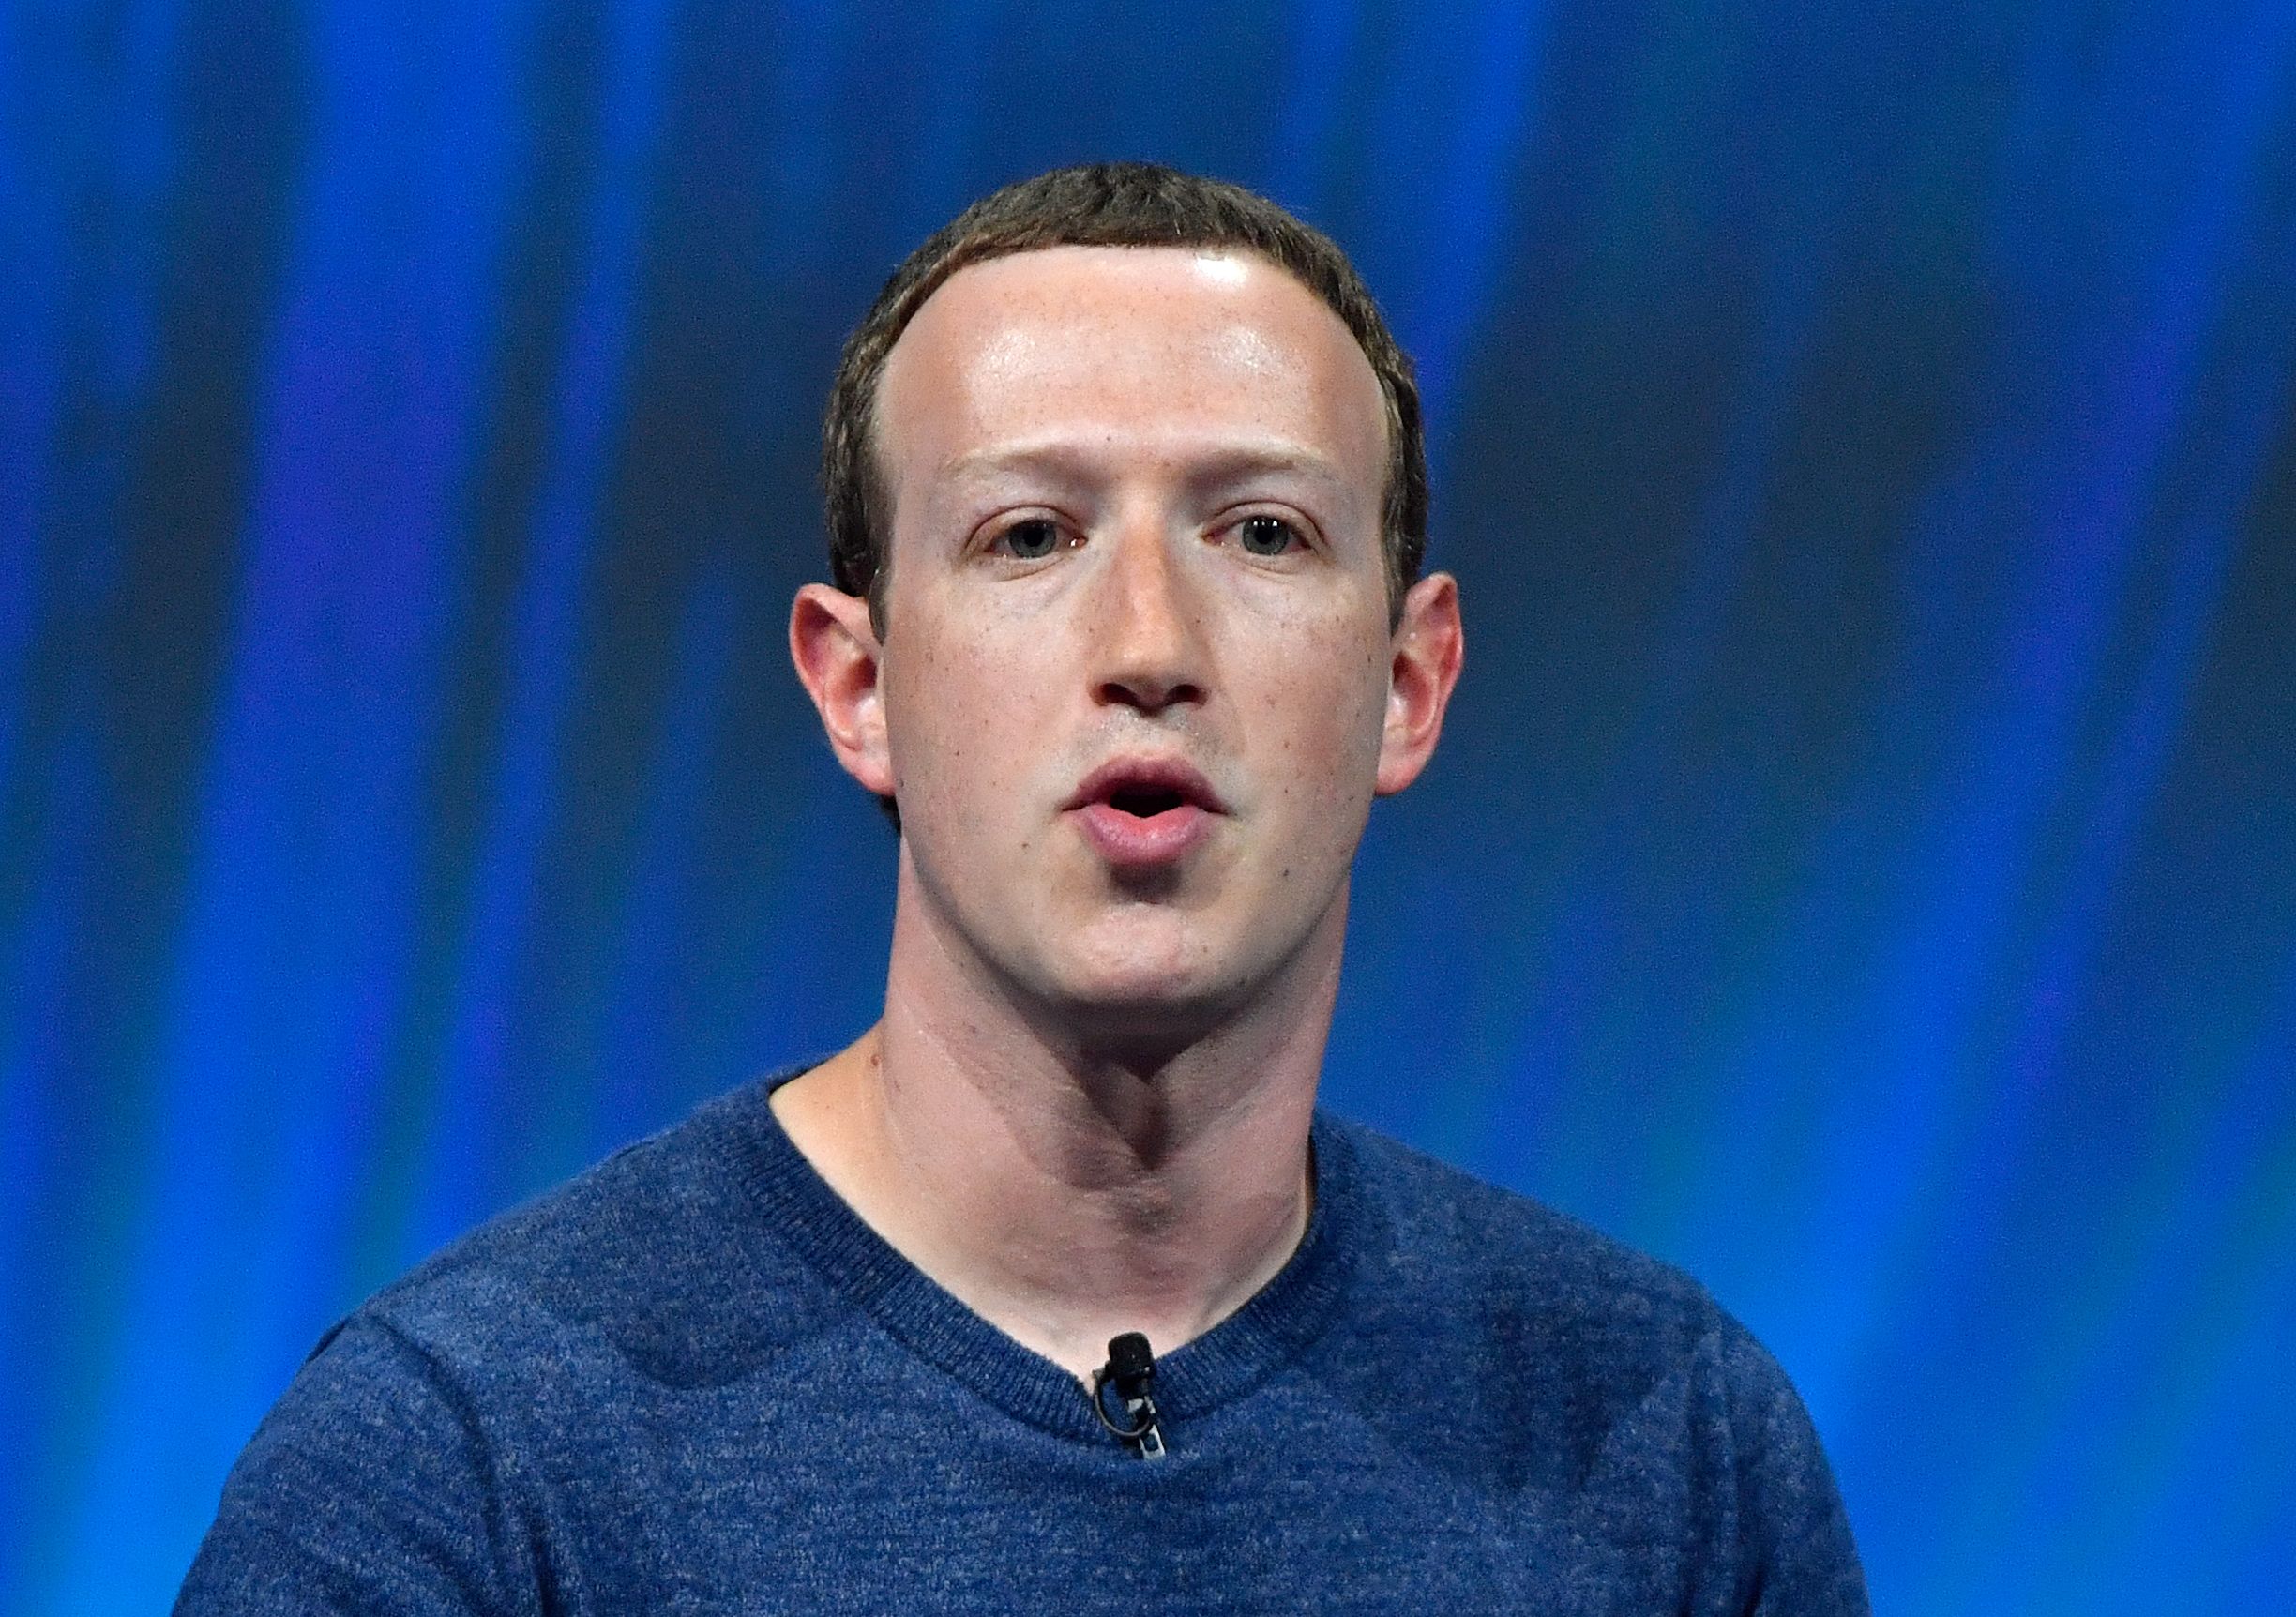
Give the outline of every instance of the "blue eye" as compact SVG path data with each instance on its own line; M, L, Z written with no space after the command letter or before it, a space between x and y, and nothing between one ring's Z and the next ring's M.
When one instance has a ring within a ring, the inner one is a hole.
M1052 553L1059 544L1061 536L1057 524L1047 519L1029 519L1016 523L999 536L999 542L1018 559L1041 559Z
M1238 537L1244 549L1251 554L1262 556L1278 556L1299 540L1300 535L1292 523L1278 517L1260 515L1246 518L1238 526Z

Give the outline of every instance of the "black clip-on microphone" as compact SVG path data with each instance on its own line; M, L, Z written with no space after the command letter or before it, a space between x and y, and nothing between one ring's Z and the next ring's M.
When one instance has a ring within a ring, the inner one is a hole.
M1090 1397L1095 1415L1106 1429L1131 1447L1143 1459L1160 1459L1166 1453L1152 1393L1156 1361L1145 1335L1129 1331L1110 1340L1108 1364L1094 1373ZM1128 1427L1120 1427L1110 1418L1103 1398L1104 1386L1112 1385L1124 1409Z

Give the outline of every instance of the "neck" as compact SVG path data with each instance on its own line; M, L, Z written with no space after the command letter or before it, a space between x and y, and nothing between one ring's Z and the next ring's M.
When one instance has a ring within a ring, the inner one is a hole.
M1240 1009L1182 1037L1095 1036L1107 1019L1057 1017L998 989L917 904L899 905L884 1020L851 1048L778 1091L773 1105L793 1141L841 1197L903 1256L1004 1333L1084 1379L1103 1361L1111 1336L1137 1329L1166 1353L1211 1328L1275 1277L1304 1235L1308 1213L1307 1141L1317 1080L1336 992L1345 894L1303 949Z

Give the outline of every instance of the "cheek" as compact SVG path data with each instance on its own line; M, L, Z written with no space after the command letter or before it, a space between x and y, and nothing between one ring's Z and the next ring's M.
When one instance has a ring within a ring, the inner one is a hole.
M981 796L992 787L1010 787L1018 769L1043 748L1044 728L1033 700L1040 672L1026 662L1027 644L978 633L957 637L913 631L902 644L889 675L886 695L888 733L897 785L905 798L913 794L938 812L956 811L968 822L981 811Z
M1360 633L1333 632L1301 647L1301 655L1285 660L1263 689L1262 717L1279 757L1283 793L1303 815L1349 832L1371 798L1384 715L1386 688L1384 645L1367 657Z

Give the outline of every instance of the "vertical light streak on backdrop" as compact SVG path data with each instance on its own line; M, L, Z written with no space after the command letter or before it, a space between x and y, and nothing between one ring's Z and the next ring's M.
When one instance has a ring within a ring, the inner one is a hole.
M1724 161L1721 204L1762 224L1748 267L1754 301L1726 420L1719 428L1684 541L1686 554L1645 685L1634 695L1601 794L1617 808L1583 829L1565 854L1563 888L1528 952L1536 964L1530 1014L1513 1034L1505 1085L1488 1103L1488 1167L1507 1179L1565 1199L1610 1195L1639 1232L1664 1231L1669 1243L1696 1241L1682 1217L1700 1202L1697 1175L1688 1163L1674 1183L1620 1184L1622 1167L1698 1132L1687 1117L1714 1102L1690 1091L1633 1111L1578 1091L1587 1075L1613 1070L1615 1029L1604 1024L1619 985L1650 971L1651 930L1633 917L1661 838L1670 782L1689 776L1699 719L1723 672L1715 666L1748 607L1755 547L1772 507L1806 395L1811 346L1824 328L1851 172L1868 157L1826 129L1790 164L1767 172L1739 156ZM1776 95L1812 101L1821 84L1853 97L1861 81L1852 31L1839 25L1799 33L1763 75ZM1721 948L1725 913L1715 895L1685 890L1671 897L1663 946L1675 956L1708 957ZM1743 775L1700 774L1707 799L1698 810L1707 834L1726 843L1759 808ZM1714 72L1714 63L1699 61L1651 76L1654 83L1696 82ZM1696 56L1700 41L1689 33L1660 41L1667 51ZM1631 1075L1627 1087L1666 1094L1665 1074ZM1796 1362L1807 1375L1823 1344L1805 1344ZM1764 172L1791 174L1791 185L1760 186Z
M2135 610L2140 544L2192 472L2195 452L2251 480L2270 417L2201 422L2230 444L2182 441L2202 360L2213 342L2270 371L2268 399L2280 393L2288 356L2249 322L2227 322L2226 288L2255 246L2250 203L2288 38L2286 14L2254 9L2238 31L2185 14L2125 19L2098 50L2087 18L2065 11L2025 78L2048 137L2015 148L1998 197L2002 281L2017 298L1988 392L2002 402L1975 456L1951 478L1911 554L1940 571L1921 585L1925 600L1971 602L1971 619L1940 621L1904 666L1907 714L1953 713L1958 735L1940 751L1903 870L1921 886L1894 900L1897 930L1881 941L1870 993L1833 1059L1847 1065L1864 1043L1872 1081L1837 1112L1835 1183L1812 1242L1804 1329L1832 1333L1862 1368L1869 1397L1919 1377L1956 1411L1913 1440L1940 1474L1969 1474L1949 1445L2017 1429L2046 1444L2049 1417L2081 1419L2054 1398L2062 1359L2001 1355L2001 1383L1973 1386L1939 1349L1937 1322L1956 1313L1954 1277L1921 1272L1941 1237L1963 1262L1989 1255L1986 1239L1953 1241L1950 1231L2000 1231L1999 1208L1967 1196L1965 1174L1982 1178L1988 1098L2008 1097L1998 1126L2013 1134L2021 1084L2047 1088L2051 1075L2011 1068L1999 1052L2037 993L2063 992L2032 934L2077 921L2050 856L2096 772L2083 733L2127 698L2108 653ZM1948 1520L1910 1509L1874 1534L1873 1554L1927 1567L1938 1584L1915 1597L1946 1606L2001 1596L2007 1569L2027 1562L2040 1479L2028 1471L2022 1486L1933 1494ZM2085 155L2113 163L2129 211L2097 233L2070 166ZM1991 664L1958 694L1918 692L1971 643L1992 646ZM2227 509L2195 513L2199 522L2230 521L2253 481L2223 489ZM2154 119L2173 107L2192 123L2160 142ZM1863 1425L1847 1425L1845 1463L1862 1463ZM1909 1459L1904 1433L1888 1440L1894 1464ZM1982 1588L1952 1581L1985 1565Z
M1355 243L1354 255L1413 360L1427 424L1432 471L1441 479L1450 443L1455 393L1469 340L1484 316L1500 249L1513 232L1512 196L1519 151L1529 136L1548 6L1521 0L1488 0L1473 9L1406 9L1395 20L1382 71L1351 79L1367 100L1350 143L1360 144L1349 194L1299 199Z
M1279 119L1263 180L1266 190L1307 217L1322 217L1328 208L1332 162L1346 126L1343 114L1350 110L1346 91L1362 45L1365 8L1352 0L1293 0L1288 21L1291 38L1284 52Z
M2296 952L2291 952L2273 1013L2219 1092L2220 1109L2169 1195L2173 1217L2146 1239L2137 1279L2110 1300L2105 1351L2092 1354L2088 1391L2107 1408L2135 1383L2147 1387L2140 1420L2127 1423L2087 1477L2086 1517L2069 1508L2056 1524L2053 1544L2073 1564L2102 1569L2113 1565L2129 1541L2152 1541L2153 1523L2191 1513L2199 1530L2181 1536L2135 1588L2095 1574L2091 1585L2133 1614L2193 1597L2223 1612L2265 1611L2288 1594L2287 1523L2296 1516L2296 1469L2259 1458L2296 1454L2296 1400L2288 1397L2287 1346L2296 1336ZM2177 1332L2144 1339L2143 1321L2178 1320ZM2133 1359L2143 1376L2112 1373Z
M19 714L0 772L0 1105L7 1123L6 1329L0 1331L0 1406L12 1439L0 1453L0 1596L51 1568L63 1504L92 1478L86 1418L128 1322L119 1292L86 1278L119 1274L138 1238L159 980L181 910L186 813L224 633L221 610L244 495L249 396L234 362L245 358L273 280L280 150L293 114L291 76L264 115L219 128L212 117L234 71L273 72L281 38L259 10L226 38L191 8L145 3L83 17L63 8L9 19L20 55L0 55L10 119L0 139L27 234L27 311L52 347L5 370L29 384L21 418L51 434L29 442L23 503L9 512L10 606L37 626L3 710ZM195 194L181 189L182 170L211 164L226 178Z
M1267 188L1347 245L1416 367L1433 490L1427 567L1466 569L1471 657L1476 656L1471 543L1451 512L1449 469L1462 428L1461 386L1472 340L1486 328L1503 251L1536 253L1542 244L1523 228L1517 199L1540 142L1539 105L1552 8L1545 4L1488 7L1471 26L1436 10L1381 14L1375 8L1308 2L1294 8L1284 120L1275 135ZM1334 1104L1419 1138L1456 1147L1456 1116L1438 1115L1385 1059L1398 1026L1426 1003L1431 952L1398 958L1353 945L1327 1065L1326 1094ZM1392 819L1421 805L1407 798L1374 814L1350 910L1421 921L1415 931L1460 927L1470 907L1448 902L1440 872L1427 884L1382 878L1405 872L1376 856ZM1439 1049L1448 1040L1443 1029L1423 1026L1415 1034ZM1420 821L1417 834L1439 845L1455 839ZM1466 947L1443 952L1444 968L1462 969Z
M680 1048L696 1006L687 951L699 891L711 875L689 860L706 797L711 746L721 729L740 603L722 556L697 580L681 624L657 748L643 776L648 787L637 831L628 898L615 930L615 951L602 976L597 1049L589 1065L587 1106L566 1106L556 1132L566 1143L557 1155L589 1161L644 1131L655 1116L647 1081L668 1050Z
M139 394L152 377L151 328L164 257L149 196L171 134L164 83L174 12L158 5L125 10L112 30L0 8L0 193L7 205L0 241L0 1425L19 1437L0 1462L0 1589L36 1534L33 1480L68 1453L66 1433L34 1391L73 1382L73 1341L96 1335L102 1322L72 1315L60 1277L72 1266L59 1247L43 1250L35 1232L51 1222L86 1228L88 1164L106 1159L104 1125L46 1081L68 1061L73 951L94 874L100 755L91 711L102 699L94 645L106 582L126 566L103 502L122 483ZM40 636L44 618L78 627L78 657ZM66 1161L68 1141L89 1160ZM83 1256L100 1262L99 1240Z
M1533 282L1517 306L1587 295L1571 278L1588 262L1635 266L1661 285L1634 291L1659 299L1669 249L1632 232L1639 195L1660 185L1669 155L1693 152L1708 184L1677 231L1701 227L1719 237L1716 280L1745 294L1717 310L1705 359L1734 376L1726 409L1702 421L1701 460L1662 474L1698 490L1685 497L1679 572L1654 608L1663 623L1601 763L1603 813L1562 823L1546 885L1529 871L1508 873L1526 899L1507 928L1442 962L1480 975L1475 1029L1458 1051L1484 1081L1423 1126L1451 1151L1514 1183L1606 1203L1643 1238L1681 1242L1695 1174L1665 1186L1620 1171L1654 1155L1684 1156L1689 1116L1709 1104L1683 1076L1621 1068L1623 985L1663 975L1669 960L1704 958L1728 943L1730 892L1669 886L1663 921L1653 915L1649 884L1686 811L1715 848L1730 847L1763 811L1757 780L1701 768L1699 725L1712 725L1718 655L1745 629L1753 542L1775 515L1776 479L1794 467L1812 342L1828 331L1840 211L1875 156L1809 110L1857 98L1875 70L1847 22L1806 23L1765 54L1749 85L1732 78L1733 62L1683 19L1641 18L1646 55L1625 55L1605 91L1649 106L1638 144L1574 155L1587 173L1543 201L1551 218L1539 239L1512 244ZM1472 513L1483 549L1463 561L1477 630L1508 627L1477 574L1511 567L1505 550L1578 540L1508 526L1504 514ZM1539 761L1518 756L1491 792L1512 805L1540 796ZM1502 329L1491 340L1530 350L1530 386L1567 372L1567 359L1539 350L1537 337ZM1484 868L1509 857L1488 833L1460 829L1453 846ZM1524 482L1566 483L1580 472L1567 463L1527 467ZM1668 787L1694 779L1702 797L1693 808ZM1518 722L1508 714L1482 716L1484 725Z
M372 1200L370 1245L380 1276L430 1252L502 1200L504 1182L516 1183L531 1141L521 1126L530 1111L505 1093L521 1082L520 1020L532 1008L531 962L544 894L539 868L561 804L566 734L580 692L597 585L596 547L637 311L640 243L654 171L669 33L666 5L628 0L620 5L579 8L583 33L536 76L551 96L574 100L535 229L564 255L538 253L529 268L542 318L505 357L497 381L510 419L531 399L539 413L499 440L486 468L481 537L494 552L507 642L473 648L462 680L482 690L498 681L507 689L492 702L473 692L464 756L484 761L476 792L454 815L471 829L433 868L451 899L441 907L426 1005L399 1035L400 1111L391 1134L400 1147L380 1171L391 1187ZM469 791L459 770L437 780L440 793Z
M38 33L20 12L0 9L0 103L14 111L11 126L0 131L0 281L13 290L0 304L0 826L17 824L9 807L24 785L21 758L37 629L36 534L46 522L56 492L45 449L53 435L65 383L62 328L68 257L61 241L68 212L60 182L76 165L38 163L33 150L56 122L52 101L68 80L61 71L31 76L20 65L33 59ZM24 1298L31 1266L30 1215L47 1171L42 1147L53 1135L46 1121L43 1087L30 1081L15 1023L30 962L9 946L29 944L29 928L12 937L0 927L0 1299ZM28 1390L40 1383L25 1347L29 1330L0 1330L0 1428L35 1432L40 1425ZM27 1466L0 1464L0 1587L16 1559L14 1540L28 1512ZM11 918L18 906L0 884L0 923Z
M2055 912L2034 924L2022 972L2032 979L1998 1037L1997 1079L1960 1123L1959 1178L1926 1200L1918 1267L1909 1264L1896 1283L1927 1299L1930 1322L1962 1322L2004 1282L2002 1236L1941 1247L1944 1231L2014 1232L2033 1216L2022 1174L2049 1153L2062 1098L2079 1077L2079 1016L2112 981L2107 931L2145 822L2155 812L2177 743L2187 732L2207 641L2276 435L2288 420L2296 325L2274 314L2296 306L2296 242L2284 226L2243 246L2249 273L2221 277L2236 291L2260 280L2266 296L2228 298L2210 342L2229 351L2203 374L2209 382L2149 494L2170 546L2156 567L2136 575L2117 635L2149 640L2125 691L2109 689L2113 733L2082 749L2096 756L2086 800L2060 805L2059 818L2080 820L2064 837L2063 870L2046 872L2059 895ZM1988 1424L2011 1423L2026 1439L1964 1466L1965 1503L1950 1532L2033 1582L2062 1588L2063 1564L2098 1564L2107 1543L2067 1544L2059 1536L2131 1510L2147 1493L2138 1457L2098 1452L2117 1441L2089 1414L2117 1388L2149 1384L2126 1360L2132 1322L2206 1306L2192 1260L2222 1247L2207 1238L2179 1244L2173 1281L2139 1252L2113 1252L2068 1285L2056 1329L2034 1332L2018 1394ZM2120 1568L2077 1603L2083 1609L2142 1609L2202 1584L2211 1533L2199 1526L2182 1535L2180 1555L2152 1559L2139 1579ZM2116 1196L2161 1196L2168 1227L2185 1232L2225 1211L2219 1198L2249 1170L2226 1139L2190 1162L2190 1179L2165 1193L2119 1184ZM2171 1119L2199 1095L2224 1096L2228 1114L2253 1118L2255 1104L2231 1101L2243 1081L2234 1071L2183 1070L2163 1083ZM2234 187L2204 181L2184 239L2205 238ZM2231 147L2256 144L2259 96L2227 96ZM1991 1543L2002 1519L1973 1507L1981 1499L2016 1503L2017 1552ZM2216 279L2173 262L2166 281L2203 285ZM2246 1135L2242 1152L2270 1155L2270 1128ZM1988 1590L2015 1601L2009 1577L1996 1566ZM2142 1118L2137 1126L2174 1136L2174 1123ZM2218 151L2217 161L2243 168L2238 149ZM2060 1221L2073 1210L2062 1201L2043 1216Z
M925 122L911 148L907 172L899 177L897 204L887 211L884 251L898 255L942 225L970 200L965 177L975 170L976 123L985 110L966 89L985 73L996 8L991 0L944 0L944 4L920 9ZM859 290L875 291L865 273Z
M303 211L265 373L245 562L229 619L235 641L198 797L186 929L158 1044L160 1087L124 1311L106 1365L89 1480L60 1548L63 1584L102 1606L124 1605L165 1577L180 1549L143 1527L197 1507L196 1457L227 1443L310 1346L310 1319L330 1306L346 1243L340 1186L355 1175L376 1101L377 1056L399 1005L411 929L421 750L437 723L435 680L461 529L460 481L479 405L480 357L494 322L502 213L521 126L507 99L521 12L506 6L431 18L346 7L323 11L310 43L316 100L299 191Z
M627 402L605 455L588 614L559 764L570 787L533 855L537 911L557 923L528 940L519 964L515 1064L499 1088L516 1103L476 1145L502 1182L527 1184L568 1172L587 1159L602 1084L641 1098L657 1122L664 1084L724 1088L765 1052L788 1050L790 1014L759 990L789 974L760 970L748 917L785 914L806 817L746 726L749 688L791 689L780 636L787 597L759 584L762 559L804 577L820 552L815 502L801 473L790 506L768 506L754 460L811 440L819 389L790 379L824 338L833 264L849 227L831 199L853 179L842 164L843 130L823 112L855 59L853 18L838 6L702 6L678 14L657 159L679 176L675 204L651 212L637 250L640 331L624 361ZM608 1053L657 1014L620 1000L620 988L647 959L677 964L684 1025L660 1020L653 1071L606 1071ZM635 763L646 758L705 787L684 802ZM741 941L714 963L690 945L696 932ZM678 884L659 861L673 845L694 879ZM727 1004L738 1005L746 1037L726 1034ZM638 937L637 916L664 929Z
M781 7L704 6L680 15L676 102L665 113L664 154L690 196L718 203L656 217L645 246L650 312L645 343L632 355L633 400L608 498L608 528L633 536L608 553L626 604L602 626L592 657L660 663L668 678L642 694L648 744L665 767L696 769L707 789L684 805L646 782L564 832L557 880L574 886L583 861L613 864L627 874L587 899L586 928L559 945L548 972L555 1018L593 1052L560 1059L582 1071L654 1017L643 1005L612 1002L642 956L674 962L687 1019L655 1057L679 1068L688 1102L770 1062L824 1050L857 1031L858 1002L829 993L797 1004L765 987L805 980L819 960L861 954L858 936L838 947L839 929L866 929L873 905L839 904L839 894L889 869L890 838L853 806L851 789L803 725L804 700L786 670L787 587L820 573L820 519L811 479L820 406L839 323L853 318L888 268L856 244L920 180L903 169L872 175L855 158L870 141L898 139L901 115L930 117L957 137L975 104L960 83L883 105L868 96L878 51L915 49L908 34L811 1ZM699 875L673 907L687 931L632 947L626 916L662 913L673 877L647 850L670 850L669 816L685 822L683 857ZM971 24L934 7L916 19L927 38L960 40ZM688 681L719 716L703 738L672 686ZM612 727L594 729L578 748L608 763L622 744ZM961 72L962 53L914 62L924 75ZM825 107L865 103L867 116L827 116ZM924 157L929 170L957 159L938 151ZM658 1087L640 1099L660 1117ZM870 207L849 205L854 191L871 192Z

